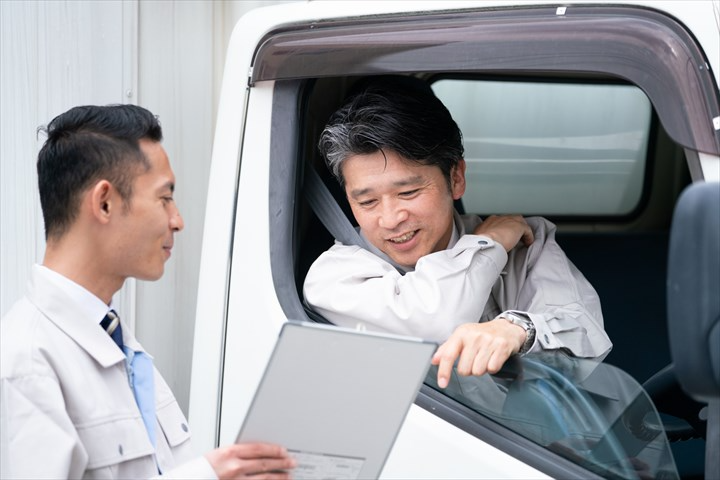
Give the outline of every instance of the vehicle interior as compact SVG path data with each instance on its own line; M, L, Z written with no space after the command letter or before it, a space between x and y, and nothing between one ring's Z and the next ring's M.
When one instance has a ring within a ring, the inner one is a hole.
M544 215L558 226L558 242L572 261L591 282L601 298L606 331L615 345L604 362L618 367L632 376L639 383L645 382L670 363L665 290L669 231L676 199L691 180L683 149L669 138L653 111L649 111L646 152L640 190L630 211L602 215L550 213L532 210L520 211L525 215ZM307 121L303 138L313 139L302 146L303 157L320 175L352 222L352 216L342 191L320 158L315 144L329 115L342 103L343 95L357 79L342 78L338 79L321 79L307 83L306 112L303 116ZM308 268L317 256L332 245L334 239L308 206L301 203L297 216L297 263L295 268L297 295L302 299L302 284ZM701 440L691 440L695 433L690 431L673 443L676 463L680 457L690 465L680 465L686 479L702 473L704 445ZM496 213L490 210L471 208L461 203L457 208L483 216ZM538 195L557 196L552 185ZM505 187L516 189L512 176L506 176ZM483 183L475 184L469 179L469 188L483 188ZM683 420L666 420L674 426ZM568 79L562 79L560 85L568 85ZM539 204L536 198L527 205ZM317 321L317 314L308 312ZM338 102L328 102L333 96ZM581 81L587 86L587 78Z
M667 331L656 326L666 318L665 291L668 234L675 202L680 193L691 181L683 149L672 141L651 111L648 121L647 141L643 175L635 196L636 202L628 212L594 215L528 210L496 211L462 202L457 206L466 212L486 216L492 214L519 212L526 216L541 215L558 225L558 241L569 257L591 282L601 296L606 326L615 346L605 361L618 365L642 382L670 362ZM320 223L310 224L318 221L311 212L299 212L299 252L296 273L298 293L302 295L302 282L309 266L320 253L332 245L333 238ZM317 118L320 122L308 126L307 139L317 139L334 108L327 99L332 79L321 79L312 87L319 105L313 105L312 94L308 100L308 119ZM355 222L343 193L317 152L316 142L308 142L304 147L304 157L309 159L351 221ZM537 208L543 197L552 197L569 206L572 199L557 193L555 184L549 182L544 189L535 185L537 192L525 203L525 208ZM513 166L517 171L515 180L511 174L503 176L503 187L515 191L522 188L523 182L533 181L521 173L521 167ZM468 173L468 197L474 189L481 189L493 184L497 179L474 182ZM584 179L577 173L573 179L583 187L598 173L587 169ZM638 355L638 347L647 349L652 355ZM648 339L646 346L638 345L638 338ZM606 183L616 182L619 175L615 175ZM612 319L617 319L618 325L613 325Z
M605 326L614 348L602 363L629 390L642 384L646 393L632 393L621 417L640 416L638 429L617 434L621 445L612 442L601 452L555 441L552 426L543 425L539 436L528 432L528 419L511 418L504 412L487 410L466 392L483 390L480 380L457 379L457 394L435 387L430 374L416 402L471 432L480 424L484 437L523 458L522 445L539 444L559 455L545 461L533 459L540 470L551 471L565 461L565 474L586 475L589 470L601 477L634 478L641 474L627 466L617 469L610 464L632 449L620 436L643 440L636 450L653 451L651 475L664 478L704 478L705 422L697 418L703 407L682 392L671 367L666 288L669 237L676 201L687 185L703 179L696 150L705 140L692 137L691 118L676 117L667 112L683 110L667 103L683 97L632 82L633 73L621 74L585 65L586 55L574 57L575 64L550 71L536 68L441 68L445 57L429 67L433 52L426 49L416 58L402 50L408 58L401 73L428 82L450 110L464 134L469 187L457 209L482 216L506 213L544 216L558 226L557 242L600 294ZM325 167L315 144L328 118L346 99L356 83L383 72L356 43L341 46L336 58L327 46L284 50L280 40L257 55L268 60L269 70L255 69L256 80L275 79L272 137L278 139L271 160L271 205L293 205L271 218L272 266L276 292L287 317L325 321L302 304L302 284L310 264L335 241L307 201L307 169L317 172L350 223L354 221L341 189ZM544 357L509 363L493 380L506 392L512 392L513 381L528 374L548 381L567 405L578 405L593 397L592 381L573 382L572 395L559 386L565 373L579 366L567 367L566 361ZM321 50L328 58L322 75L313 72L312 56ZM528 405L528 398L546 398L540 390L516 393L520 409ZM496 188L526 194L509 197L497 194ZM586 419L595 409L582 407L577 415ZM665 449L669 443L672 453L668 467ZM717 110L716 93L707 100ZM606 436L601 432L594 439L602 445ZM380 66L393 52L382 52ZM558 411L549 407L541 417ZM709 92L718 92L710 79ZM511 429L497 430L497 422ZM384 25L379 33L393 29Z

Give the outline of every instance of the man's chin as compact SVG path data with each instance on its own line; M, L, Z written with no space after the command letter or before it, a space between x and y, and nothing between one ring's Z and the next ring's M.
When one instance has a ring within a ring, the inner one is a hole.
M134 276L137 280L148 281L156 281L163 277L164 271L164 265L159 271L145 272Z
M424 245L419 242L418 236L415 236L414 238L404 244L394 244L388 241L384 243L380 249L395 263L406 269L410 270L414 269L416 264L419 260L421 258L429 252L425 251Z
M401 257L388 255L391 259L391 260L405 269L409 270L413 270L419 258L406 256Z

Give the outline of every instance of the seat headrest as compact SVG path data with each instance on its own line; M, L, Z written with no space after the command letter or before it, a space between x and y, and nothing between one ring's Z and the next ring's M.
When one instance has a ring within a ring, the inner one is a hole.
M683 191L676 206L672 223L669 248L667 291L669 337L672 356L678 378L685 391L698 400L705 402L720 398L720 182L694 183Z

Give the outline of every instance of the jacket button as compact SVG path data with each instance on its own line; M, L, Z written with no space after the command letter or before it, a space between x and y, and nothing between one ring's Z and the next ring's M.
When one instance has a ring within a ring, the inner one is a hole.
M188 427L184 422L183 424L182 422L181 427L184 432L188 432Z
M544 334L544 339L546 343L549 343L549 338L547 334Z

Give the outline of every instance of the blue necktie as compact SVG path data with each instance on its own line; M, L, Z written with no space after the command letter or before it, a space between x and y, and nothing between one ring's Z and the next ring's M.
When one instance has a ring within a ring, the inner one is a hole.
M117 315L114 310L110 310L100 324L126 356L126 368L131 386L145 426L152 444L156 446L154 387L154 372L151 358L143 352L137 352L124 346L122 338L122 329Z
M101 322L100 325L111 337L120 349L123 350L122 329L117 315L114 310L110 310Z

